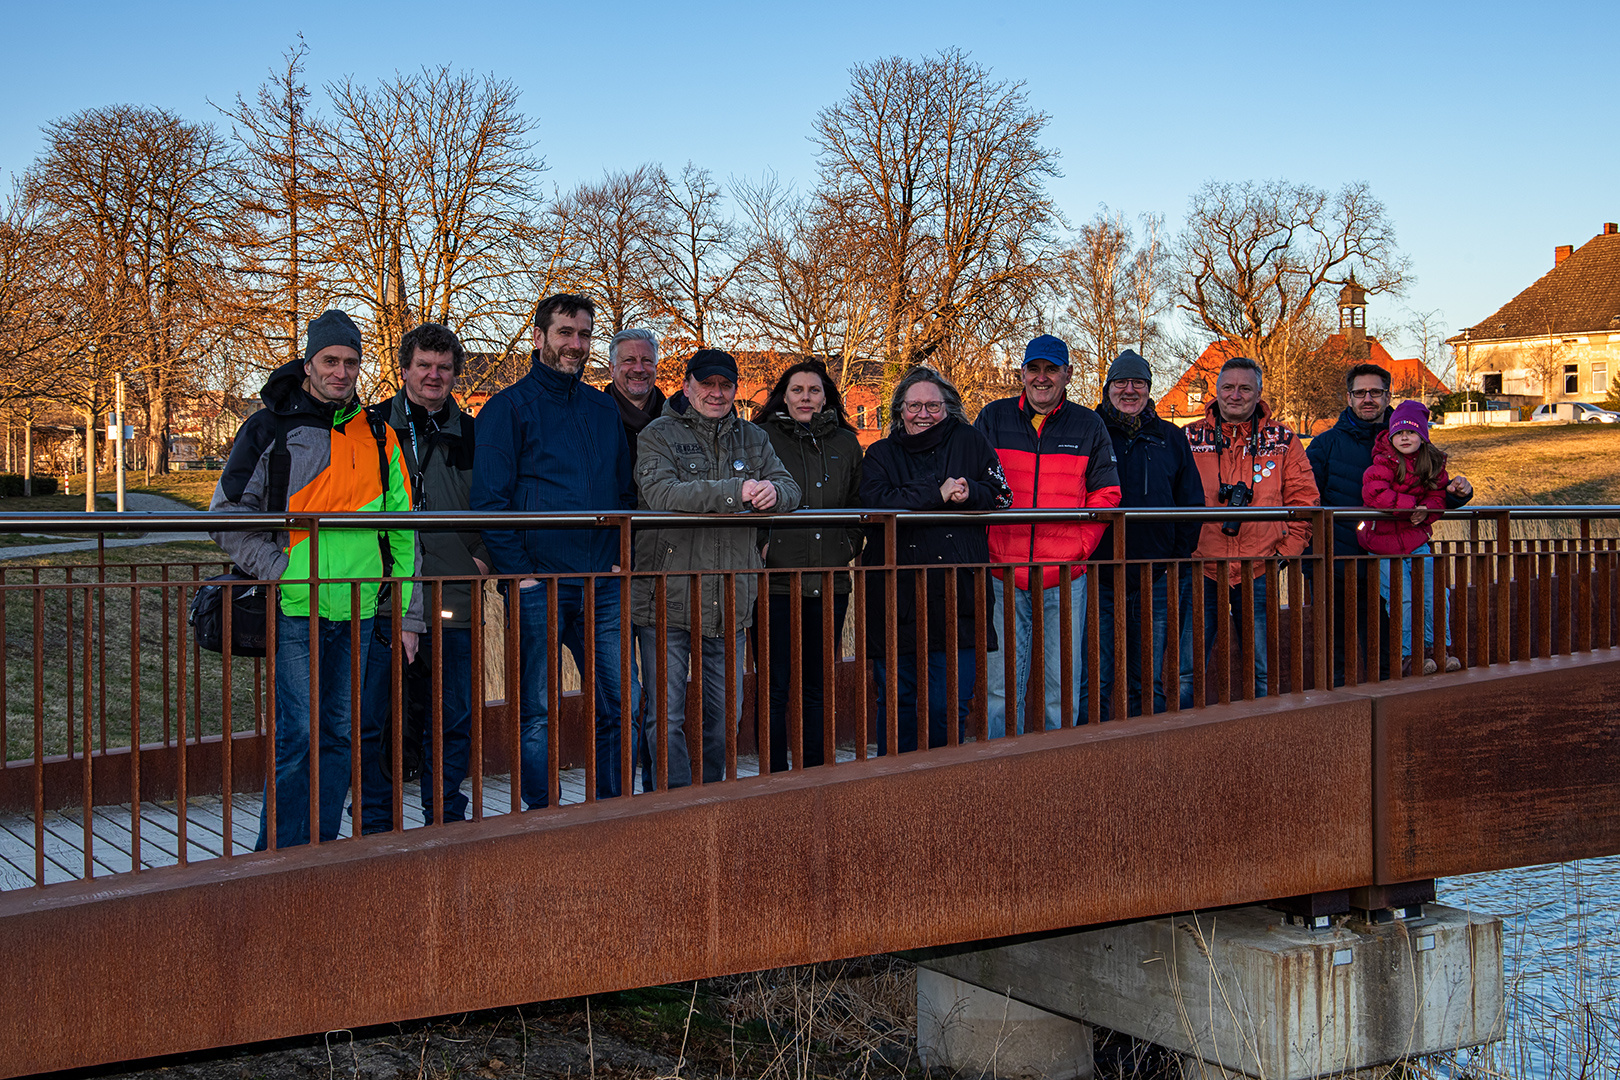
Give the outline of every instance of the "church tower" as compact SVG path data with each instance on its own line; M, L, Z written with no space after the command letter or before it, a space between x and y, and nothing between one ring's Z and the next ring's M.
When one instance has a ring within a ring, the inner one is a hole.
M1339 297L1340 331L1344 334L1346 343L1345 356L1355 362L1363 362L1371 357L1366 331L1366 291L1356 282L1352 271L1349 281L1341 290Z

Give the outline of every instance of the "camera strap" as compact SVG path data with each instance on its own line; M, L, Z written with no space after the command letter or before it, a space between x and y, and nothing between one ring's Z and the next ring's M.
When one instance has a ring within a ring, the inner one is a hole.
M1251 417L1250 426L1250 433L1248 442L1251 458L1251 466L1258 453L1258 403L1255 414ZM1225 424L1223 416L1221 422L1217 424L1216 452L1217 456L1217 479L1221 474L1221 452L1229 443L1225 435Z

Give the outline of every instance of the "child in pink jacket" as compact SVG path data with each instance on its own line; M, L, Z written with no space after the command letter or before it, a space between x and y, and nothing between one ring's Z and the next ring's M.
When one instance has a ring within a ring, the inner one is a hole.
M1419 401L1404 401L1393 410L1388 431L1379 434L1374 444L1372 463L1363 474L1363 501L1368 508L1404 512L1389 518L1362 521L1357 529L1358 541L1369 554L1392 556L1427 555L1433 527L1428 515L1445 510L1445 493L1449 480L1445 467L1448 456L1429 441L1429 410ZM1412 560L1404 557L1401 562L1404 584L1401 621L1404 653L1403 673L1411 674L1412 638ZM1427 655L1433 640L1433 585L1436 561L1425 557L1424 658L1422 668L1426 675L1438 669L1434 660ZM1381 591L1386 603L1390 595L1390 561L1380 562ZM1459 670L1461 663L1447 652L1446 671ZM1447 624L1447 645L1449 651L1451 629Z

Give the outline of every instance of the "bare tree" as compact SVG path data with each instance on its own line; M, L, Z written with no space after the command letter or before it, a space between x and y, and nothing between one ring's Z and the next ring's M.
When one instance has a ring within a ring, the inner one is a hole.
M321 175L311 155L312 136L308 114L310 94L302 79L307 46L300 35L268 80L260 86L251 105L238 95L232 108L221 110L232 123L233 133L242 150L243 181L242 209L255 228L244 232L240 254L246 278L254 284L251 295L266 346L266 364L299 359L307 314L324 308L324 299L308 229L321 208Z
M1333 195L1311 186L1280 181L1228 183L1210 181L1192 195L1186 225L1176 244L1176 302L1208 337L1237 341L1262 366L1272 406L1286 413L1291 393L1289 359L1299 355L1293 343L1324 299L1326 287L1347 283L1354 272L1367 292L1400 294L1409 276L1409 262L1397 249L1392 223L1365 183L1349 184Z
M561 238L560 249L579 288L589 294L597 306L597 326L604 336L647 322L657 308L651 291L658 272L656 244L663 229L663 195L666 179L660 166L645 164L632 171L606 174L600 183L582 184L554 203L551 212L553 234Z
M1566 352L1560 338L1549 329L1548 333L1526 343L1520 351L1525 369L1541 388L1543 402L1550 405L1562 388Z
M843 249L863 252L861 266L880 302L882 354L894 378L905 365L927 361L953 343L963 343L962 355L1022 334L1049 266L1057 215L1044 185L1056 172L1056 152L1039 144L1048 116L1030 108L1022 84L997 80L957 49L918 61L894 57L854 66L846 98L819 113L811 136L819 151L820 197Z
M115 370L133 374L148 413L148 460L166 472L172 408L198 376L203 360L228 328L237 306L228 262L239 241L237 171L223 139L210 126L184 121L166 110L118 106L80 112L46 127L47 150L25 175L26 192L51 237L52 251L68 272L63 301L82 321L78 342L69 351L78 374L68 395L94 415L106 401L109 377Z
M518 90L510 82L461 74L444 67L399 76L372 89L347 80L329 87L333 119L314 128L324 176L319 222L333 300L358 303L367 319L371 348L384 357L393 354L403 333L422 320L453 326L471 351L508 350L531 306L528 258L538 239L536 181L544 164L531 152L532 121L520 111ZM381 364L378 391L392 392L396 382L393 364Z
M1164 336L1162 320L1171 307L1171 264L1163 232L1165 215L1156 213L1140 214L1141 237L1128 267L1136 327L1136 349L1154 369L1164 375L1173 377L1178 371L1171 356L1161 356L1161 346Z
M1455 358L1446 342L1447 332L1441 312L1437 309L1424 312L1407 310L1408 318L1402 328L1416 348L1420 362L1443 382L1450 382L1455 373Z
M722 212L722 195L708 171L688 162L676 181L660 174L663 213L661 226L650 239L660 280L650 303L658 317L666 323L665 344L672 356L707 347L716 315L723 311L734 283L743 265L736 248L739 233L733 221Z
M1067 301L1063 313L1076 379L1072 391L1082 400L1099 400L1110 363L1136 334L1135 291L1131 273L1133 236L1122 214L1109 212L1105 207L1076 231L1074 240L1063 249L1061 286Z

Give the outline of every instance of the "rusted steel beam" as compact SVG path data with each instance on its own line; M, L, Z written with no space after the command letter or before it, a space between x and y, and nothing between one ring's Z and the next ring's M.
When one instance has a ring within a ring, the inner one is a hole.
M34 1002L74 1005L34 1009L0 1045L0 1075L11 1076L466 1010L1122 919L1371 884L1372 850L1364 808L1370 797L1370 709L1365 701L1327 693L1086 727L822 769L469 823L454 831L418 830L0 896L0 970ZM186 978L171 978L174 956L187 957Z
M1373 831L1378 883L1406 881L1620 853L1620 730L1612 721L1620 701L1620 658L1604 652L1515 662L1511 667L1475 668L1443 678L1411 680L1366 693L1373 701Z

